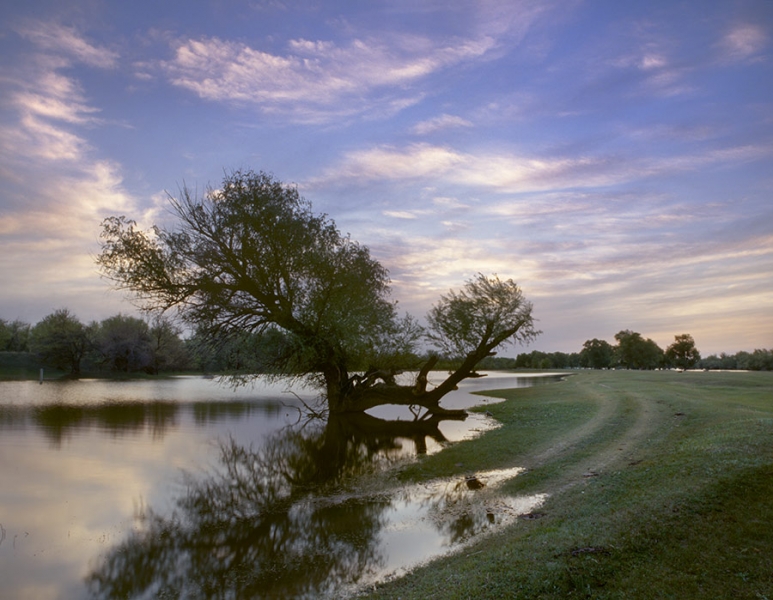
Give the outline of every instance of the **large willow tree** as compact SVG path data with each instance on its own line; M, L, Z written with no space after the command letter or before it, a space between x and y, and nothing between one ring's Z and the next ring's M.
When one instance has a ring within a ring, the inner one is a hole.
M272 372L306 378L323 388L330 412L362 411L382 403L421 406L436 414L460 414L439 407L439 400L466 378L478 376L474 367L504 342L528 342L539 333L533 328L532 307L514 281L479 275L467 282L462 290L444 295L429 313L427 331L408 315L400 317L390 296L388 271L370 255L368 248L342 235L329 217L312 213L311 205L291 186L286 186L269 174L237 171L226 175L220 189L209 188L201 198L184 188L178 197L169 199L179 224L173 229L140 230L135 222L123 216L110 217L103 222L102 249L97 261L104 275L115 282L118 288L131 291L143 309L153 311L177 309L183 319L213 341L247 333L280 335L271 366ZM427 375L437 360L433 357L421 365L412 385L398 385L394 376L409 365L406 360L424 337L447 356L458 360L459 366L440 385L428 390Z

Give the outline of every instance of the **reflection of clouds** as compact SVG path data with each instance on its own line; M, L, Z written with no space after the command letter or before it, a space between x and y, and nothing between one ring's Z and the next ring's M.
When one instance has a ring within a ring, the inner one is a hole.
M66 582L77 581L86 574L84 570L97 557L124 538L136 526L134 519L137 503L145 503L165 511L173 496L182 489L181 469L200 469L209 465L212 448L211 439L220 430L216 424L202 429L184 421L180 429L169 431L161 440L149 434L126 436L112 442L97 430L81 430L70 437L61 449L53 451L41 442L34 430L4 431L0 437L0 474L4 483L0 504L0 520L7 531L6 540L0 547L0 579L9 597L41 598L59 598ZM245 440L256 434L256 426L242 433ZM77 598L83 595L82 588L68 597ZM250 420L257 425L265 421L264 417Z
M297 412L285 406L278 410L274 398L289 404L286 381L233 390L201 378L191 377L160 381L116 382L4 382L0 421L0 480L7 482L0 500L0 520L7 534L0 546L0 577L7 593L32 598L82 597L84 591L78 584L87 566L128 538L149 530L141 515L168 516L177 499L186 497L186 482L209 477L218 466L213 456L214 440L229 437L245 447L297 417ZM277 477L293 472L300 477L288 481L302 492L292 516L303 531L326 531L325 523L342 518L337 503L305 503L313 483L331 476L334 489L349 476L380 471L417 450L409 435L402 437L364 435L343 422L327 438L319 436L319 429L307 427L295 438L289 430L275 451L266 453L266 463ZM380 523L384 504L364 504L356 497L349 497L347 520L353 515L367 523ZM158 403L173 408L174 424L159 435L153 424ZM66 431L52 446L41 435L41 427L53 424L57 415L68 423ZM347 554L338 571L343 575L359 569L368 552ZM317 452L335 457L314 462L302 457ZM52 407L65 408L64 413L55 411L41 422L39 415ZM350 523L351 539L364 539L362 533ZM142 395L159 399L156 404L138 401ZM266 396L262 406L255 397ZM99 400L110 397L112 406ZM378 565L381 554L372 554Z
M281 411L245 400L257 392L246 388L235 392L199 378L186 378L173 380L113 383L101 381L67 382L2 382L0 413L0 480L4 481L0 501L0 522L6 530L6 538L0 546L0 577L5 595L35 599L79 598L85 595L81 581L90 563L136 528L134 517L138 505L151 504L159 510L167 510L171 500L182 488L182 471L208 468L211 459L212 439L228 432L246 441L284 421L285 410ZM50 406L74 408L76 417L58 443L51 445L41 436L40 410ZM165 398L186 398L195 402L180 405L175 412L175 427L165 429L163 436L155 435L153 405L136 401L142 394ZM117 415L99 401L107 396L120 401ZM140 421L135 410L126 419L121 408L130 407L132 398L141 411ZM260 387L264 393L282 395L283 385ZM227 398L243 398L229 405Z
M381 534L383 544L390 549L386 572L405 572L420 562L439 555L449 550L458 550L460 546L474 538L514 521L518 516L531 512L543 504L547 498L546 494L512 497L503 496L496 490L501 484L523 472L523 468L510 468L477 473L473 479L479 484L471 487L466 478L432 481L406 487L398 491L385 518L386 524Z
M0 546L0 578L9 597L59 598L64 586L81 576L85 565L109 544L121 538L131 527L134 499L151 496L152 489L160 483L148 477L148 463L156 460L154 447L143 440L139 447L128 450L126 445L94 445L88 436L70 442L67 451L54 455L30 436L4 432L0 443L2 458L0 465L4 481L13 485L4 485L0 513L11 538L17 537L14 545Z

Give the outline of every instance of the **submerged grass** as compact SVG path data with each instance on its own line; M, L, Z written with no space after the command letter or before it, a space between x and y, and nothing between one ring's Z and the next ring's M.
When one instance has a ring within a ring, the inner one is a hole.
M503 425L475 440L460 443L404 469L400 476L408 482L491 469L524 466L528 470L502 488L511 495L545 493L550 495L538 518L524 519L451 556L441 558L403 578L378 587L369 598L773 598L773 373L616 372L582 372L557 385L485 393L506 399L503 403L485 406Z

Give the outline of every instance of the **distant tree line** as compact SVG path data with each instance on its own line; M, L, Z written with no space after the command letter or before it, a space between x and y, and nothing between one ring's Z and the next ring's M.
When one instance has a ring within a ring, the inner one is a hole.
M741 351L733 355L723 353L702 358L690 334L676 335L673 343L664 350L649 338L645 339L640 333L624 329L614 336L616 344L594 338L585 342L581 351L573 353L534 351L520 354L515 358L491 357L481 364L481 369L501 369L516 368L539 369L573 369L582 368L605 369L617 368L632 369L658 369L662 368L744 370L773 370L773 349L757 349L752 352Z
M0 319L0 352L31 353L44 365L77 375L84 371L91 372L156 374L173 371L189 371L211 373L263 373L276 371L276 362L288 352L289 338L278 331L270 329L261 334L247 333L215 341L197 331L183 339L181 330L170 320L162 317L150 320L119 314L99 322L83 323L66 308L52 313L33 326L20 320L8 321ZM735 370L773 370L773 350L762 349L701 357L690 334L676 335L673 343L664 350L652 340L630 330L622 330L614 336L615 344L595 338L585 342L581 351L572 353L532 351L513 358L493 356L485 358L477 367L482 370L535 369L619 368L632 369L688 368ZM454 361L440 356L436 369L454 368ZM415 356L414 363L419 364L427 357Z
M274 329L260 334L250 333L213 340L198 330L184 340L181 330L171 320L161 317L147 321L136 317L119 314L98 322L84 323L66 308L50 313L34 326L19 320L9 321L0 319L0 353L29 354L42 366L64 371L75 376L84 373L139 373L154 374L173 371L196 371L208 373L261 373L273 371L277 360L286 353L287 338Z
M67 309L60 309L50 314L33 326L19 321L8 322L0 319L0 352L30 353L36 356L42 366L58 369L77 376L83 371L134 373L139 372L154 374L164 371L189 369L193 366L189 344L182 339L180 330L168 319L158 318L149 322L135 317L118 314L99 322L83 323Z

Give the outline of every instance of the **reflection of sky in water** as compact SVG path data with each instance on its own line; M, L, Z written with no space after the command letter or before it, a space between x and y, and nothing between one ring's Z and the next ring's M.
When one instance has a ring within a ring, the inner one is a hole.
M148 506L160 514L169 514L173 502L184 493L182 470L200 476L216 467L217 441L229 438L245 446L259 446L265 437L298 419L297 401L281 383L259 388L231 389L200 378L181 378L173 380L129 382L0 382L0 576L4 595L34 599L78 598L85 596L84 579L105 555L139 526L133 519L140 506ZM394 572L447 547L447 535L438 530L429 511L440 510L433 500L413 495L394 499L382 515L388 525L379 533L385 561L378 573ZM451 441L470 435L470 430L490 428L490 419L473 414L466 422L442 422L439 429ZM453 408L481 404L485 398L467 395L464 388L442 403ZM464 387L515 388L514 380L496 375ZM53 407L66 408L64 425L54 423L63 413L45 413ZM411 440L399 440L405 452L415 452ZM300 391L307 402L314 398L312 393ZM437 451L441 446L432 442L427 452ZM153 399L151 407L142 399ZM381 418L395 418L387 412Z

